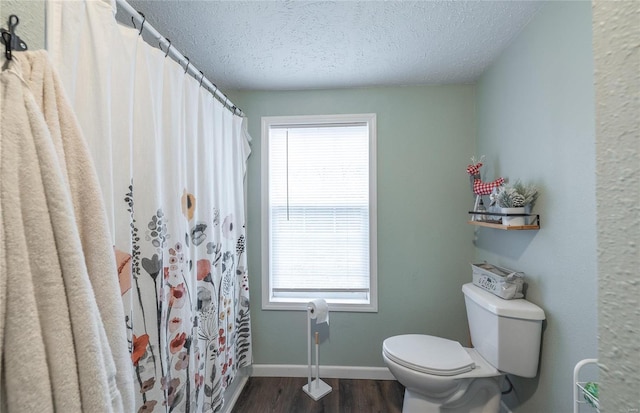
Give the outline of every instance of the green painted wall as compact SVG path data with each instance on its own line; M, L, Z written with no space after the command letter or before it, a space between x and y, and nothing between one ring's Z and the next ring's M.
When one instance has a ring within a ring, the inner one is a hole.
M253 139L248 168L248 227L247 242L251 288L254 361L259 364L306 364L306 314L301 311L265 311L261 309L261 253L260 177L261 171L260 124L262 116L355 113L376 113L378 130L378 269L379 311L375 313L331 313L330 318L330 338L322 347L322 363L328 365L384 366L381 354L382 341L389 336L406 333L427 333L467 342L467 327L461 285L471 279L469 264L474 256L473 229L466 224L466 212L473 203L465 168L475 149L475 86L458 85L454 86L388 87L341 90L276 92L232 92L229 97L250 117L249 130Z
M250 131L254 139L248 174L249 209L248 238L251 265L255 363L264 364L305 364L304 313L260 310L260 116L366 112L378 113L379 253L379 313L332 313L330 341L323 348L324 364L368 366L381 366L380 343L386 336L417 331L467 342L466 320L460 285L470 279L468 262L481 259L525 271L529 282L528 298L545 309L548 319L545 325L539 378L533 379L513 378L517 393L504 398L516 412L571 411L572 398L572 369L579 359L597 356L597 290L595 180L595 133L591 10L589 2L555 2L545 7L482 77L476 86L454 86L358 89L336 91L236 92L230 95L233 101L243 108L250 118ZM464 168L473 153L487 155L484 177L488 180L500 175L537 183L543 191L535 211L542 215L542 230L535 232L509 232L483 228L477 230L477 249L472 245L474 229L464 223L471 198Z
M548 319L544 333L540 373L537 379L513 379L520 401L516 412L566 412L572 409L572 374L575 363L581 359L597 357L597 293L595 167L595 115L591 2L552 2L542 10L483 76L477 86L478 152L487 155L487 171L491 177L498 174L539 184L542 192L534 212L541 213L542 229L537 232L506 232L483 228L479 230L477 258L525 271L529 283L528 298L545 309Z

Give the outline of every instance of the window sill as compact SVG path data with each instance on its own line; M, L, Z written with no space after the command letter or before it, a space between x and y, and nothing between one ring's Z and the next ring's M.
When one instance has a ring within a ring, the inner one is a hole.
M376 303L370 303L362 302L358 303L332 302L332 300L327 300L330 312L376 312L378 311ZM297 302L293 302L290 298L286 301L277 301L273 300L269 301L263 301L262 308L264 310L289 311L307 311L307 303L311 300L300 300Z

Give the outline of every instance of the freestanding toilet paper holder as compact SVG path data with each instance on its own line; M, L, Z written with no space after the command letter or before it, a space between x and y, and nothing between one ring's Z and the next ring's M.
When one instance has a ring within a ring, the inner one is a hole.
M319 378L319 333L315 332L315 352L316 374L315 378L312 382L312 364L311 362L312 358L311 323L311 319L316 318L315 316L316 307L312 301L307 307L307 325L308 347L308 383L302 387L303 391L316 401L317 401L332 391L332 389L329 385Z

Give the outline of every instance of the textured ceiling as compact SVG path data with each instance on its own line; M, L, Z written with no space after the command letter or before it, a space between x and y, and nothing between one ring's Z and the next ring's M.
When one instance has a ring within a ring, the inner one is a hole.
M544 2L537 1L237 1L174 1L128 0L132 6L146 15L147 21L172 42L193 64L222 89L283 90L474 82L515 36L531 19ZM119 12L119 20L127 21Z

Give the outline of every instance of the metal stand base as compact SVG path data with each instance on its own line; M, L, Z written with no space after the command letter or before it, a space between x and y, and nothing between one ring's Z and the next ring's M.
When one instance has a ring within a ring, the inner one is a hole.
M309 384L304 385L302 389L306 393L313 399L317 401L326 395L331 392L332 388L330 386L320 379L315 379Z

